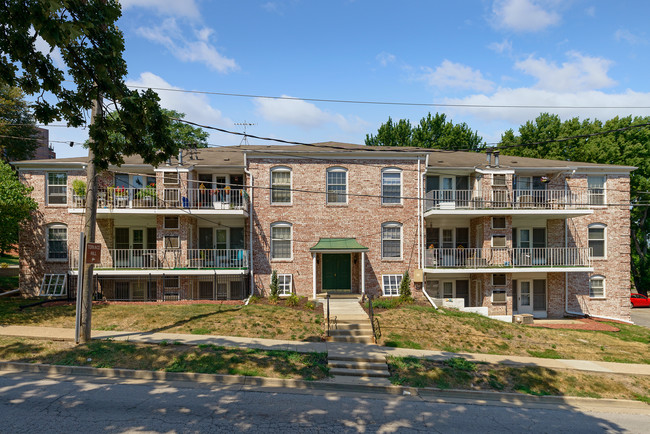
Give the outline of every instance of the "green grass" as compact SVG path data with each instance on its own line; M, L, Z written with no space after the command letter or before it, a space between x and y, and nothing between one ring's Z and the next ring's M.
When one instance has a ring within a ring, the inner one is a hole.
M528 353L533 357L541 358L554 359L561 359L562 357L558 352L553 349L548 349L541 351L527 350Z
M18 289L19 283L19 277L17 276L0 276L0 290L7 290Z
M2 264L13 265L19 265L19 258L18 256L8 255L4 254L0 255L0 266L2 266Z
M415 349L422 349L422 346L418 343L410 340L397 333L391 333L388 338L384 343L385 346L392 347L406 348Z

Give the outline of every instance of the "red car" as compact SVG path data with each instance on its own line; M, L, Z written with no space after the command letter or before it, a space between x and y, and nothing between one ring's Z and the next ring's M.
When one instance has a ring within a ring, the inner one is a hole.
M636 307L650 307L650 298L644 295L636 293L632 293L630 297L631 305L633 308Z

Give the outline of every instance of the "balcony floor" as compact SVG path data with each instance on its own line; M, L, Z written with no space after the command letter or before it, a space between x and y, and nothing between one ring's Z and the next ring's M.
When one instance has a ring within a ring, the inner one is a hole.
M424 273L435 274L458 274L479 273L483 274L504 273L558 273L581 272L594 272L594 267L574 266L576 267L567 266L564 267L560 266L553 267L543 266L528 266L526 267L502 267L480 268L426 268L422 269Z
M542 215L557 219L563 219L593 214L593 209L549 209L545 208L535 209L506 208L496 209L476 209L458 208L456 209L430 209L424 213L424 218L438 216L457 216L462 215L474 217L489 216L518 215Z
M160 276L165 275L169 276L186 275L243 275L248 274L249 270L246 268L212 268L192 269L186 268L164 269L140 269L136 268L118 269L113 268L109 269L105 268L100 268L98 269L94 269L94 274L101 276L118 276L127 275L131 276L140 275L145 275ZM78 275L78 270L69 270L70 275Z

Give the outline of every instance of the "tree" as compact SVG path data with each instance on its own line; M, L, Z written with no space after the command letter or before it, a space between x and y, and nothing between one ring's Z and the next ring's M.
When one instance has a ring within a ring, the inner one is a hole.
M37 147L35 122L27 104L24 98L24 93L18 88L0 82L0 159L6 162L16 160L21 160L30 158Z
M277 271L273 269L272 273L270 287L269 286L270 292L270 299L273 301L277 301L279 294L279 284L278 282Z
M27 220L31 217L31 212L37 209L37 204L30 196L31 189L20 182L14 170L6 163L0 160L0 229L0 253L3 254L18 242L18 237L21 223Z
M390 116L386 123L380 126L376 136L366 135L365 144L371 146L407 146L451 150L481 151L486 147L482 138L465 123L454 125L452 121L447 121L445 114L436 113L433 117L430 112L426 117L421 119L417 126L412 127L410 121L403 119L394 124Z
M399 289L399 300L402 302L406 302L408 303L413 301L410 285L411 280L409 274L408 270L406 270L402 277Z
M18 86L30 95L39 95L33 105L35 119L46 124L56 120L65 120L69 126L77 127L84 124L88 109L92 109L89 132L87 178L88 189L84 227L86 242L95 242L97 194L96 170L105 170L110 164L121 165L124 156L140 155L145 163L156 166L178 153L178 145L169 134L169 118L162 112L157 94L151 89L142 92L128 89L125 83L127 68L123 58L124 44L123 34L115 25L122 12L118 0L0 0L0 81L12 86ZM83 267L82 313L81 318L82 342L90 341L92 294L92 263ZM59 50L65 67L57 67L50 54L55 49ZM43 54L35 47L42 40L51 47L50 53ZM109 138L112 133L121 133L125 139L122 143L110 143ZM114 115L110 118L102 99L109 100ZM47 92L57 101L52 103L42 97Z
M650 223L648 206L641 205L649 203L647 193L650 189L650 129L646 127L635 128L586 138L573 139L568 141L543 143L510 148L506 146L541 142L563 137L589 134L629 127L633 125L650 123L650 117L616 117L605 122L588 119L581 121L577 118L561 121L558 115L543 113L533 121L529 121L520 127L518 136L511 129L502 135L502 153L509 155L608 164L634 166L638 169L630 173L631 227L631 261L632 277L637 290L646 293L650 285L650 260L649 243Z

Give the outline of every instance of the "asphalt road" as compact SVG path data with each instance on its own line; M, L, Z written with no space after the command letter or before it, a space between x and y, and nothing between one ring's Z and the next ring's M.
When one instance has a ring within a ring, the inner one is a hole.
M631 311L631 318L633 322L637 325L646 327L650 328L650 308L632 308Z
M496 432L568 432L572 433L625 432L646 433L650 422L650 410L642 414L617 414L609 409L586 411L563 405L546 408L528 408L510 405L476 405L472 403L436 403L434 397L378 395L288 389L276 390L264 389L244 390L239 387L178 382L156 383L89 377L54 378L36 374L0 372L0 433L143 432L231 432L235 431L272 433L305 432Z

